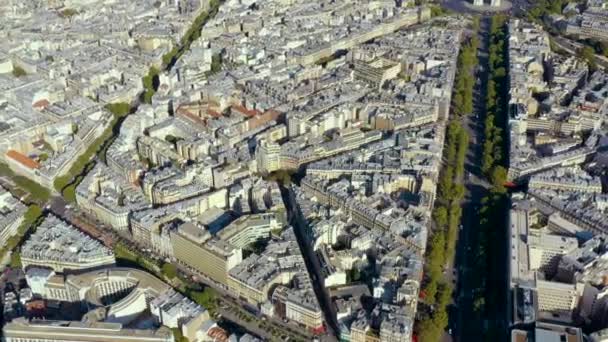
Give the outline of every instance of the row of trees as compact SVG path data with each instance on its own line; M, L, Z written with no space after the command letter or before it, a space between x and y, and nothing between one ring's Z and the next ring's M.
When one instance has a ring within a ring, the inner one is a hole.
M455 80L452 101L452 112L455 116L447 127L443 158L444 164L439 176L437 196L433 213L433 230L427 245L425 268L425 276L423 280L421 297L423 305L419 311L420 317L416 326L416 331L420 340L425 341L439 341L448 324L448 308L452 300L453 285L444 275L447 266L453 259L455 255L455 248L462 212L461 204L466 190L463 184L465 162L469 141L469 136L458 120L463 116L469 114L473 111L473 90L475 85L474 70L477 64L477 51L479 43L477 36L467 37L461 46L457 61L457 74ZM477 30L480 22L476 18L473 24L473 29Z
M537 0L531 9L527 13L528 19L534 22L544 24L544 28L550 33L556 35L562 34L554 27L550 24L550 20L545 20L550 15L561 14L567 4L571 2L576 2L584 9L586 6L586 0ZM572 38L585 45L577 53L578 57L585 60L588 63L590 71L593 72L597 70L597 63L596 54L608 57L608 43L590 38L586 38L574 36ZM555 44L552 40L552 50L557 52L561 51L555 47ZM568 17L574 13L563 13Z
M142 79L144 90L141 96L142 102L149 104L152 102L152 97L156 92L158 88L159 82L159 78L158 78L160 71L156 66L152 66L147 73Z
M477 64L476 52L479 45L479 41L476 35L469 38L462 44L457 63L459 72L456 76L454 86L454 90L452 102L452 106L453 113L459 116L470 114L473 110L473 91L475 83L474 73L474 69ZM474 26L477 26L477 20Z
M0 250L0 260L3 260L7 252L14 251L11 255L11 261L10 263L12 267L21 267L20 254L16 249L17 247L31 231L40 224L43 218L43 212L40 206L34 204L29 206L26 212L25 212L23 221L19 227L18 226L17 234L6 240Z
M503 333L502 328L497 324L500 316L504 314L505 283L504 283L506 256L506 215L508 211L509 199L504 185L507 179L508 147L506 134L508 122L508 101L509 83L507 75L508 66L507 25L505 16L496 16L492 18L490 41L490 77L488 82L487 105L487 115L485 122L482 170L489 180L492 186L488 195L482 198L479 213L479 225L477 230L479 234L478 247L473 258L476 263L473 268L478 271L470 273L471 281L474 285L473 296L473 310L476 320L480 322L485 320L487 324L483 329L481 340L488 341L499 339Z
M27 72L21 67L17 65L16 64L13 68L12 72L13 76L19 78L27 75Z
M527 15L529 20L537 22L543 20L545 16L553 14L561 14L563 9L570 0L535 0L532 8L528 10Z
M216 299L215 291L210 288L202 288L180 274L176 265L170 262L164 262L153 259L121 242L116 242L113 248L118 264L122 266L128 266L142 269L168 282L178 290L209 310L217 308L214 304Z
M421 310L422 317L417 326L418 335L422 341L438 341L448 325L448 307L451 301L454 286L444 276L445 266L453 260L455 253L455 248L462 211L461 204L465 191L462 181L464 174L464 164L469 141L468 134L458 121L454 120L448 126L444 155L445 159L445 165L440 175L437 198L433 213L434 227L427 248L423 289L424 304L428 306L427 310Z
M109 127L89 147L76 161L65 175L56 179L54 183L54 187L68 202L75 202L75 189L85 175L94 167L95 163L92 159L93 155L97 154L99 158L105 162L105 152L113 140L113 138L118 132L118 128L125 116L129 114L131 109L129 103L113 103L106 106L107 109L115 115ZM219 0L211 0L209 4L209 11L203 12L196 18L190 28L184 36L180 48L174 48L162 57L164 69L169 69L182 54L189 49L193 41L199 38L203 26L207 21L211 17L217 13L220 4ZM152 98L156 91L158 86L158 77L160 70L153 66L142 79L144 90L142 94L142 101L145 103L151 103ZM218 69L218 64L218 57L215 56L213 66Z
M75 190L86 174L91 171L96 162L92 159L95 154L101 154L107 147L105 142L109 140L119 131L115 128L130 111L130 104L124 103L106 104L106 108L113 114L113 118L110 124L105 130L77 159L72 165L66 174L55 179L54 184L54 188L69 202L75 202Z
M0 162L0 176L4 176L9 178L16 184L18 188L28 193L30 197L27 199L33 201L39 204L43 204L50 198L50 194L49 190L45 187L34 181L26 177L15 174L11 168L6 164Z
M597 52L597 49L605 49L601 47L597 48L594 48L595 45L591 45L589 46L583 46L577 53L578 57L586 61L588 65L589 71L592 73L598 69L596 53L604 54L608 54L608 49L605 53L601 50ZM596 44L592 41L589 40L584 43L589 44Z
M481 170L490 180L494 186L502 187L506 179L507 173L504 165L508 165L508 146L506 146L506 129L508 122L508 103L509 81L507 77L508 59L506 16L494 16L491 23L489 55L489 71L490 75L487 86L487 96L486 101L487 109L484 124L484 138Z
M477 271L471 273L471 283L475 285L473 292L473 311L478 322L488 321L483 331L485 341L492 341L500 338L504 332L497 323L500 318L504 317L506 284L504 278L507 273L505 269L507 260L506 251L506 241L507 215L509 203L509 198L504 190L494 189L482 199L479 214L479 244L474 256L476 264L472 267Z
M209 11L204 11L195 18L192 24L186 33L182 38L179 46L174 46L169 52L162 56L162 70L170 70L178 59L189 50L193 42L201 36L202 29L206 22L216 14L219 9L220 4L220 0L209 0ZM157 67L152 66L142 80L144 88L141 99L145 103L151 103L152 98L157 90L159 83L158 78L160 71ZM219 55L213 56L212 65L212 71L218 71L221 63L221 57Z

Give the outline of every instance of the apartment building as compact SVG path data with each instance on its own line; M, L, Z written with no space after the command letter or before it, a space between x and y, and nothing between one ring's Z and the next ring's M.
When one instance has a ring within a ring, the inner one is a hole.
M184 223L178 227L177 232L171 232L171 240L175 259L180 263L207 277L216 282L227 286L228 282L228 271L242 261L242 249L233 246L226 242L211 236L208 232L197 226L191 223Z
M174 342L173 332L168 327L162 327L157 329L143 330L126 329L119 323L93 322L67 321L42 321L38 320L28 321L24 319L18 319L6 324L2 330L4 335L3 342L120 342Z

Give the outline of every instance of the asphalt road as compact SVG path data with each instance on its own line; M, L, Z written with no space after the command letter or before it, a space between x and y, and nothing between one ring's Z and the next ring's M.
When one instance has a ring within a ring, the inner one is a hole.
M146 250L147 246L140 246L132 237L129 233L119 233L112 229L104 225L96 219L79 210L65 201L62 197L53 197L49 204L49 211L66 221L73 223L78 228L80 227L73 218L78 218L78 221L93 225L103 232L111 235L114 242L120 242L132 250L136 250L141 254L153 259L158 259L158 256L151 252ZM211 280L193 272L178 264L179 270L190 277L195 276L199 282L216 290L221 296L221 300L225 302L230 303L232 308L237 307L244 308L247 303L231 296L233 295L221 284L216 283ZM219 311L225 319L232 322L245 330L257 335L270 339L271 335L263 330L254 322L241 319L233 312L226 308L220 308ZM285 323L278 319L269 318L268 322L283 329L290 334L305 340L313 340L313 335L292 323ZM323 342L334 342L336 339L329 333L316 337Z
M483 142L483 123L486 113L486 93L488 77L488 54L490 17L481 18L479 36L480 45L477 53L478 65L484 69L478 69L476 85L474 91L474 113L463 118L462 126L467 129L470 139L465 164L465 173L464 182L467 192L463 204L462 228L460 232L456 250L456 258L455 267L457 271L456 305L450 317L450 326L454 332L454 341L476 341L479 337L476 333L476 328L471 326L480 324L470 319L473 315L472 297L473 286L470 282L470 272L476 272L475 267L476 263L475 256L479 237L476 230L478 222L478 210L480 206L481 200L488 191L488 185L483 179L480 166L482 158Z

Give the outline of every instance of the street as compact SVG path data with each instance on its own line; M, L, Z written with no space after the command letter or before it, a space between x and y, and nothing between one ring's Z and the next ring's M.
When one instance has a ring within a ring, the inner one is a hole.
M315 293L320 306L323 312L326 323L327 333L322 340L332 341L336 340L338 329L338 325L336 321L336 315L328 292L322 282L324 278L322 276L320 263L313 250L312 245L305 233L305 226L304 219L296 203L295 196L292 190L288 188L282 187L281 191L283 196L284 202L289 212L289 217L299 244L301 252L309 272Z
M233 298L231 293L223 285L216 283L200 274L181 265L177 264L178 270L188 278L194 277L199 282L214 289L219 295L220 307L218 311L224 319L232 322L250 333L269 339L274 336L268 331L279 327L285 331L284 335L297 337L302 340L311 340L315 337L308 331L290 322L286 323L278 319L268 318L266 322L266 328L261 328L260 317L244 309L248 304L237 298ZM113 243L120 243L133 251L148 258L162 262L157 256L144 246L138 245L128 233L121 234L106 226L94 218L67 203L62 197L52 197L49 207L49 211L87 233L91 235L88 226L96 227L101 234L110 236ZM317 337L322 341L336 341L332 336L327 335ZM171 284L174 288L177 284Z
M469 149L466 156L464 183L467 190L463 204L462 227L460 231L456 249L455 265L458 280L455 295L456 306L452 312L450 326L454 333L454 340L459 341L473 341L480 337L467 327L472 323L470 319L473 315L473 299L472 292L475 285L470 283L470 273L475 271L476 262L475 258L479 235L475 231L478 225L478 210L481 204L481 199L488 193L488 185L483 179L480 166L482 161L484 121L486 114L486 97L489 66L488 53L489 43L490 17L483 17L480 22L480 28L478 35L480 44L477 53L479 67L477 74L477 80L474 91L474 113L463 117L462 125L469 135Z
M556 35L551 35L553 41L557 47L572 55L577 55L579 52L585 45L564 37ZM595 54L597 66L605 70L608 69L608 58L599 54Z

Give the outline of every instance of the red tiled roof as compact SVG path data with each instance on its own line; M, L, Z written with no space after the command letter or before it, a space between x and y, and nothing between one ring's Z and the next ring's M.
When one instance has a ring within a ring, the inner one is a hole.
M43 109L49 106L50 104L50 103L47 99L43 99L36 102L31 106L34 107L32 108Z
M218 118L221 116L221 112L220 114L219 112L212 109L207 109L207 113L211 116L217 118Z
M223 342L224 341L228 341L228 337L226 332L222 329L218 327L212 327L207 333L208 336L214 338L214 340Z
M231 107L233 109L245 115L245 116L252 117L260 114L260 112L256 110L250 110L243 106L239 105L235 105Z
M186 110L178 111L178 115L190 120L193 123L201 125L206 126L206 118L202 118L191 112Z
M36 169L40 168L40 164L32 159L21 153L17 151L13 150L9 150L6 154L6 156L13 159L26 167L30 168L31 169Z

